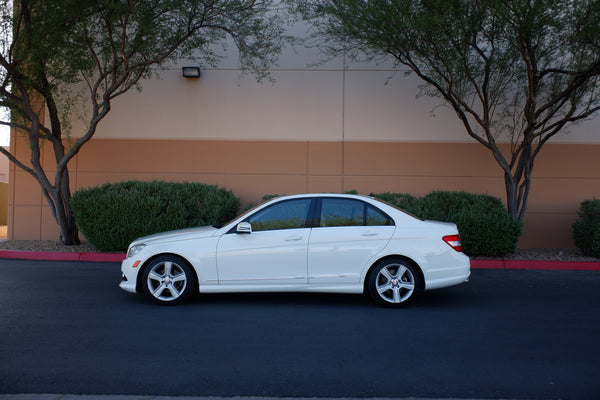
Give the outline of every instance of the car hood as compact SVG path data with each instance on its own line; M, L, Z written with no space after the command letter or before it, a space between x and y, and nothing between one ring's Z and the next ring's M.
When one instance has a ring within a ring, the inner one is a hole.
M212 226L205 226L203 227L197 227L171 231L159 233L139 238L135 240L134 244L142 243L147 244L151 244L176 240L184 240L190 238L199 238L212 236L218 229Z

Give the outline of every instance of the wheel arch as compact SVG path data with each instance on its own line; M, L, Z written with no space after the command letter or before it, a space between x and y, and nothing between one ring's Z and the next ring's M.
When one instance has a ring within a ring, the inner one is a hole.
M369 277L373 270L376 265L383 261L392 260L401 260L409 263L416 267L420 279L419 280L420 284L418 288L419 291L423 291L425 287L425 281L423 272L419 264L412 259L406 256L397 254L396 255L392 254L380 258L374 262L372 264L368 269L365 275L363 283L363 290L366 294L368 291L368 287Z
M143 272L146 267L154 260L160 257L165 256L173 256L181 259L187 263L193 271L194 275L194 289L197 293L199 289L199 279L198 274L192 263L185 257L179 254L175 253L167 252L156 254L146 260L138 267L139 269L136 280L136 293L142 293L142 289Z

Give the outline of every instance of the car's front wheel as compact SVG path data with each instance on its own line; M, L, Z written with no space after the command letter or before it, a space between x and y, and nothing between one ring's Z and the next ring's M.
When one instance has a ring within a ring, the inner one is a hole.
M368 291L372 298L378 303L382 305L394 307L402 306L413 300L416 296L420 287L420 276L416 267L413 263L400 259L389 259L381 261L374 266L368 277L367 286Z
M154 301L161 304L179 304L190 298L195 286L195 275L192 268L188 262L181 258L173 255L163 255L152 260L145 268L142 278L142 285L144 293Z

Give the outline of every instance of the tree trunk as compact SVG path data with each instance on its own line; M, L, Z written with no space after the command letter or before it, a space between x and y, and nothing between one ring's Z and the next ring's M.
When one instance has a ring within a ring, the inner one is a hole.
M533 168L534 155L528 147L519 155L518 165L514 173L505 169L504 175L506 194L507 208L510 216L522 222L526 213L531 185L531 175Z
M506 170L504 175L506 194L507 208L510 215L515 219L519 219L520 209L520 205L518 199L518 181L508 172Z
M50 208L52 215L58 226L59 230L59 239L63 244L68 246L80 244L78 229L74 219L70 202L71 195L68 186L68 180L63 180L61 184L62 190L51 185L47 181L34 174L32 174L40 184L43 193Z
M58 186L53 186L46 178L44 172L40 169L37 171L30 170L30 172L36 179L40 185L45 198L50 208L53 217L58 225L59 231L59 239L63 244L68 246L80 244L79 234L72 211L70 200L71 196L68 175L68 170L65 168L62 172L62 180L57 171L56 182Z
M79 245L80 243L77 226L76 226L74 218L72 216L66 217L64 221L59 228L60 230L60 240L63 244L68 246L75 245Z
M77 229L70 202L71 195L68 186L68 179L66 183L67 188L65 190L65 181L63 181L61 190L57 190L58 197L55 201L56 213L56 221L59 227L59 238L62 243L67 246L80 244L78 228Z
M67 246L80 244L78 228L77 228L73 214L70 201L71 197L69 174L67 166L61 171L57 171L55 181L58 186L53 188L53 199L55 211L54 216L59 228L59 238L62 243Z

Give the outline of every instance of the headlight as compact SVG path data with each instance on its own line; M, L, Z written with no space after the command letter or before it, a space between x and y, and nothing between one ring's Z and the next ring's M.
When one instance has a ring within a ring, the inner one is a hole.
M128 258L132 257L138 253L144 248L147 246L144 244L137 244L139 245L135 245L129 248L127 255L127 259Z

